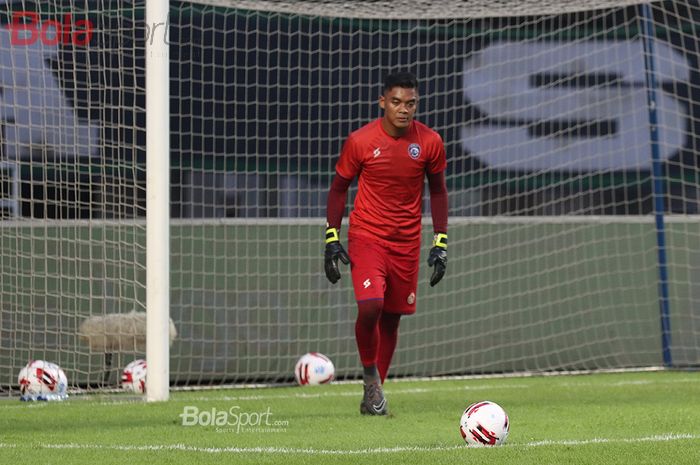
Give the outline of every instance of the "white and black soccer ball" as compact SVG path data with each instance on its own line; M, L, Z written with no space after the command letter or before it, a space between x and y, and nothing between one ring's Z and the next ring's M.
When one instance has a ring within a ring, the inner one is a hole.
M18 380L21 401L40 400L44 401L53 400L62 400L67 398L67 378L64 372L57 364L41 360L35 360L30 362L19 371Z
M146 392L146 387L147 365L146 361L142 359L137 359L126 365L121 374L121 385L123 389L129 392L133 392L143 394Z
M495 403L490 401L482 401L471 404L464 412L460 421L460 432L466 443L470 446L498 446L504 444L509 433L510 424L508 416L502 407Z
M302 356L298 361L295 366L294 372L295 378L298 384L303 386L308 385L317 385L330 383L334 378L335 369L331 360L323 354L316 352L311 352Z

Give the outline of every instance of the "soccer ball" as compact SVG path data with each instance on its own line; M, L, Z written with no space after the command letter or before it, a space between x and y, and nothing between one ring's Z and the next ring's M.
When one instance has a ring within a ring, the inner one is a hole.
M509 431L510 426L508 416L504 410L498 404L488 401L481 401L472 404L465 410L461 418L460 425L460 432L466 443L470 446L495 446L502 445L506 441Z
M334 379L334 366L330 359L321 353L315 352L311 352L302 356L295 365L294 373L296 380L299 385L316 385L329 383Z
M24 401L37 400L47 401L52 400L62 400L67 398L67 377L61 368L56 364L41 360L35 360L28 363L25 367L20 370L18 377L18 381L20 389L20 399Z
M134 392L142 394L145 393L146 389L147 364L145 360L141 359L137 359L126 365L121 374L121 384L123 389L130 392Z

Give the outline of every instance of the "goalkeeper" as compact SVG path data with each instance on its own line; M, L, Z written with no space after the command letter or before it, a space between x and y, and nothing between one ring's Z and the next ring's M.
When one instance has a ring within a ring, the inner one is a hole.
M444 276L447 260L447 227L448 205L445 179L446 157L443 142L439 134L414 119L418 102L418 83L413 73L399 72L386 77L379 103L384 115L350 134L344 144L328 196L326 241L324 261L325 273L331 283L336 283L341 277L338 261L350 266L358 312L355 328L356 341L363 369L364 395L360 408L361 414L386 415L388 411L382 385L386 378L397 341L400 316L415 313L420 250L422 195L426 175L428 179L433 226L435 235L428 262L433 269L429 285L435 286ZM345 208L348 187L356 176L360 178L348 233L348 255L339 241L339 231Z

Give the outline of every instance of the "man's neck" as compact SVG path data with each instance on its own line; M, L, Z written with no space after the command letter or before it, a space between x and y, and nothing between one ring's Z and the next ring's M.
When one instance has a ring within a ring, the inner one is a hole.
M386 133L390 136L394 138L398 138L402 136L407 132L411 125L405 128L397 128L391 124L384 118L382 118L381 123L382 127Z

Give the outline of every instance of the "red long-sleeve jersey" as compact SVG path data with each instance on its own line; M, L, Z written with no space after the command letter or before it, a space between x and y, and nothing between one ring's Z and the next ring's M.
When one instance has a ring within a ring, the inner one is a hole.
M420 239L421 223L421 203L425 176L442 172L446 167L446 156L443 142L439 134L418 121L413 121L409 129L402 136L395 138L386 133L381 124L381 118L369 123L351 134L346 141L336 166L336 173L343 178L350 180L359 175L358 191L350 218L351 231L355 234L396 242L411 242Z

